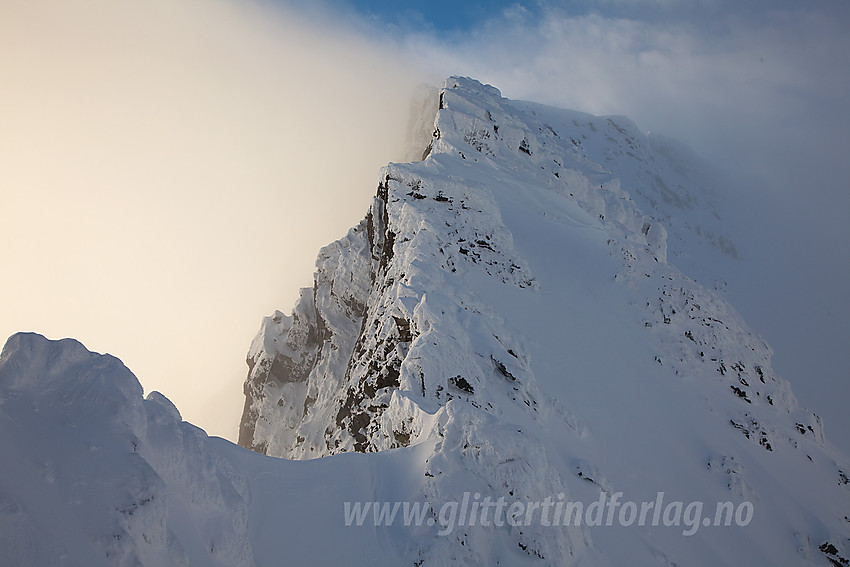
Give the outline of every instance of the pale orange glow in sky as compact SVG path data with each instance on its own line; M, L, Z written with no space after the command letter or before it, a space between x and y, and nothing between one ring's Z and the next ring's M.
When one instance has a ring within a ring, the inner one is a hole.
M139 377L147 392L158 389L173 400L185 418L214 434L234 439L241 411L246 352L264 314L291 309L300 287L311 286L313 264L319 248L341 236L365 214L385 162L400 159L412 81L391 60L339 30L318 34L295 15L217 0L149 0L139 3L92 0L85 2L11 0L0 5L0 234L4 275L0 281L0 334L3 340L16 331L36 331L51 338L76 337L91 349L116 355Z

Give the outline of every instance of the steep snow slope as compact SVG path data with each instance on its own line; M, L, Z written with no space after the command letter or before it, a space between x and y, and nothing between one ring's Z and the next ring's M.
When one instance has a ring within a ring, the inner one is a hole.
M557 109L527 102L513 102L513 106L547 128L554 128L557 134L605 171L611 173L626 186L629 196L640 210L658 220L665 226L671 262L691 277L723 286L723 273L734 267L733 259L740 259L731 227L723 218L716 191L723 184L730 183L715 170L700 160L690 149L674 140L653 133L647 134L640 132L632 121L622 116L595 116L569 110Z
M552 496L594 502L601 489L638 502L653 501L660 492L683 502L701 502L712 515L716 501L752 502L754 515L745 527L707 527L684 537L681 527L606 526L593 529L468 529L421 548L427 560L449 551L474 563L486 549L493 560L521 549L528 559L567 564L573 562L725 564L827 562L825 550L845 555L850 532L847 460L824 440L819 418L798 407L787 383L772 372L769 348L714 289L703 287L666 261L693 263L686 240L733 257L737 252L712 206L710 192L690 179L701 172L697 161L671 141L643 136L625 118L599 118L502 99L497 89L454 77L439 92L433 135L422 162L388 165L367 218L344 238L320 251L314 288L305 290L290 317L279 312L267 319L251 347L240 443L266 454L302 459L350 451L380 451L401 447L423 447L421 491L432 504L460 500L463 491L531 500Z

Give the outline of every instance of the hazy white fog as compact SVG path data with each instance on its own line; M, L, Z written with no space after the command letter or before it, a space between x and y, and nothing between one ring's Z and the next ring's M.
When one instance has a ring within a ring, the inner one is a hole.
M341 0L305 8L280 0L273 9L241 0L150 0L140 3L94 0L82 2L8 0L0 5L0 228L5 276L0 283L0 336L31 329L52 337L75 336L93 349L117 354L138 374L147 390L163 390L189 419L215 434L234 437L241 407L245 352L263 314L292 307L298 288L310 284L315 253L363 216L384 162L400 159L408 93L417 81L435 82L450 74L470 75L499 87L505 95L596 113L629 115L640 127L681 139L730 172L737 182L728 192L746 261L731 281L744 316L777 349L776 369L789 380L804 404L820 408L830 436L850 451L849 372L842 357L850 327L848 230L850 155L850 36L847 4L838 1L776 2L758 9L724 1L698 3L610 1L605 12L574 8L588 2L537 2L534 11L515 5L466 32L446 35L359 17Z
M94 350L116 354L138 375L147 391L159 389L173 400L186 418L219 435L234 438L241 410L246 351L263 315L292 306L300 287L310 286L317 249L342 235L364 215L378 181L380 166L399 158L409 92L415 83L399 61L338 26L306 20L288 11L261 9L248 3L219 0L148 0L144 2L13 0L0 3L0 238L4 274L0 283L0 336L27 329L55 338L73 336Z

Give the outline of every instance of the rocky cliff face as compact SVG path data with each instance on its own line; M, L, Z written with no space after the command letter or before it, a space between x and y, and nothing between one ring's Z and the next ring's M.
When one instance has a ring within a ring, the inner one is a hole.
M265 319L248 355L249 370L239 444L269 455L303 460L346 452L375 452L408 447L423 496L436 507L469 491L535 501L557 493L566 499L587 496L587 481L598 489L648 495L677 488L707 502L731 497L761 501L760 514L769 514L768 495L778 486L790 487L810 473L833 486L820 491L808 481L803 507L823 519L822 530L764 517L759 534L777 530L797 534L793 547L760 543L731 557L722 548L744 549L754 532L700 535L712 561L734 563L743 558L816 558L826 554L817 544L847 541L850 525L838 511L850 501L846 486L847 463L826 444L819 418L798 407L788 385L770 369L770 347L750 329L717 290L698 285L673 264L698 260L705 251L734 257L738 254L719 217L702 166L673 142L644 135L621 117L596 117L503 99L497 89L455 76L438 91L432 133L421 161L386 166L367 217L343 238L320 250L313 289L305 289L290 316L278 312ZM673 539L655 540L641 531L612 530L592 536L584 526L550 530L534 525L468 530L418 546L420 557L481 560L482 549L503 548L526 558L568 564L595 548L607 548L606 557L629 559L630 540L649 557L672 563L690 558L699 545L682 555Z
M514 249L512 235L502 221L498 203L481 181L470 182L450 170L460 161L481 162L492 177L497 159L505 164L492 181L500 184L544 181L554 193L570 199L623 241L634 235L656 262L666 262L666 231L660 223L638 211L616 178L586 156L574 138L565 144L551 127L533 133L526 123L531 117L510 108L495 89L455 78L452 85L440 91L433 136L424 152L425 162L387 166L367 217L344 238L320 250L314 287L303 291L291 317L278 312L266 319L248 354L249 375L245 385L246 401L239 444L267 454L306 458L346 451L372 451L395 447L409 434L378 425L394 391L411 393L416 404L434 410L458 395L474 394L476 382L493 370L514 383L524 364L515 350L496 337L508 331L488 320L499 316L468 288L469 274L487 276L487 281L526 290L539 287L522 256ZM468 361L471 345L462 341L470 332L469 323L443 311L443 305L466 312L494 345ZM427 373L423 367L449 357L454 350L463 365L442 364ZM448 332L452 339L442 344L419 339L428 332L439 338ZM440 306L440 312L427 316L429 302ZM519 158L531 174L511 166ZM516 391L527 398L524 380ZM618 253L630 255L631 244ZM442 330L450 323L460 328Z

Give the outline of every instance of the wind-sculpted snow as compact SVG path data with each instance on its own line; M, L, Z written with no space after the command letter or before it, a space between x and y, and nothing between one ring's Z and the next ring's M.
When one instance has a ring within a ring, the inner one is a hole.
M503 99L497 89L454 76L438 91L432 136L419 162L386 166L367 218L344 238L321 251L313 290L305 289L290 318L278 312L265 322L251 348L240 444L271 455L302 459L353 451L370 453L410 448L425 456L412 466L422 477L417 493L436 509L468 492L534 501L553 495L592 502L603 493L620 492L649 501L664 491L711 505L732 498L752 504L758 516L748 527L659 534L614 525L604 529L479 526L411 544L417 564L440 564L445 557L486 565L509 557L547 564L650 562L723 564L826 561L825 541L844 556L850 523L840 512L850 501L842 480L847 461L826 443L820 419L798 407L787 383L772 372L771 351L718 292L687 277L673 264L695 265L712 254L738 256L711 195L712 175L684 147L660 137L643 135L623 117L598 117ZM797 491L792 504L777 495Z
M210 446L204 432L180 420L180 414L165 397L155 392L143 400L141 385L116 357L91 353L75 340L50 341L34 334L18 334L9 339L0 358L0 444L3 454L0 488L8 502L0 516L0 550L8 565L254 565L247 529L246 489L244 482Z

